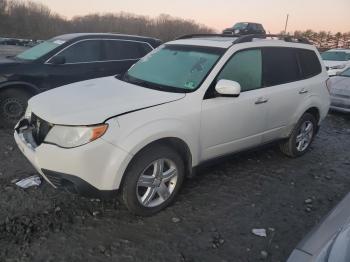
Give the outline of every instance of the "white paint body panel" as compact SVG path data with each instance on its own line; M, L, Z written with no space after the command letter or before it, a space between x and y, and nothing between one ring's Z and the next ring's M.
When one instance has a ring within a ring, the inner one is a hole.
M30 99L30 107L34 113L51 123L67 125L90 125L104 122L108 119L109 128L102 138L83 146L72 149L63 149L53 145L41 144L28 158L38 169L43 168L80 177L100 190L111 190L118 189L126 169L135 154L152 142L164 138L178 138L187 144L192 156L192 166L194 167L207 160L234 152L257 146L264 142L287 137L298 120L310 107L318 107L320 114L320 123L325 117L329 108L329 96L325 83L328 76L324 66L321 74L310 79L287 84L283 87L264 88L241 93L239 97L220 97L209 99L203 99L206 92L216 76L232 54L243 49L268 46L294 47L315 50L314 46L274 40L262 40L248 43L233 45L221 58L199 88L195 92L184 94L164 92L148 89L122 82L112 77L87 81L59 88ZM180 44L229 47L233 42L201 39L191 39L189 40L178 40L170 43ZM254 103L260 98L266 98L269 102L258 105ZM16 138L20 148L27 147L24 142ZM309 92L304 95L298 93L304 87ZM27 151L23 150L24 155L28 155Z

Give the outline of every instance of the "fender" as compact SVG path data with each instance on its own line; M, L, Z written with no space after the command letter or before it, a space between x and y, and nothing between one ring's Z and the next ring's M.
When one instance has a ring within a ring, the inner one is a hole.
M0 90L4 88L6 88L12 86L19 86L17 85L25 86L29 87L30 91L35 94L37 94L41 92L41 90L36 86L30 83L22 81L12 81L8 82L0 83Z
M166 138L176 138L182 140L187 146L192 156L192 165L195 165L198 161L199 143L195 143L195 134L186 124L181 121L177 119L158 119L127 131L125 133L126 137L121 134L120 138L114 139L110 137L106 138L110 142L124 149L128 149L128 152L133 155L137 154L139 151L148 145L158 140Z

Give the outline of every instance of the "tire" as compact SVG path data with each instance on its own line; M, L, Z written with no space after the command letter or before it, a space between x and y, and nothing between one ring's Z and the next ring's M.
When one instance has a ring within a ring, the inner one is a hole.
M28 101L32 95L30 93L26 92L21 89L17 88L9 88L2 91L0 89L0 126L6 128L13 128L20 119L24 114L27 107Z
M184 179L185 174L184 163L182 159L177 152L166 146L162 145L154 145L143 150L137 154L130 164L125 174L121 193L122 199L128 210L136 215L143 216L152 216L168 206L172 203L180 188ZM163 169L160 168L163 160ZM173 177L168 182L168 180L172 175Z
M309 149L312 143L316 133L317 127L317 123L316 119L313 115L309 113L305 113L300 119L296 125L288 139L280 143L280 150L286 155L293 158L299 157L305 154ZM312 130L306 131L302 133L302 129L307 128L307 126L311 126ZM299 140L305 139L303 142ZM302 142L305 145L301 145Z

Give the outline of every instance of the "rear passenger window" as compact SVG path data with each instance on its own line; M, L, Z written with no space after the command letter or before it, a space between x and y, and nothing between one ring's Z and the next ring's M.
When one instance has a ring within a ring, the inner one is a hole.
M299 80L301 79L300 70L298 64L295 50L292 48L283 48L271 47L263 49L264 63L263 61L264 79L264 86L268 87L271 86L279 85Z
M150 46L145 43L136 42L130 41L108 40L109 41L105 41L105 60L120 60L133 59L137 59L141 58L153 49Z
M311 50L299 49L297 51L300 65L303 78L305 79L320 74L322 70L320 62L315 52Z
M75 44L58 54L65 57L66 63L85 63L92 62L101 61L101 48L100 41L98 40L85 40Z
M225 66L217 78L217 82L222 79L236 81L241 85L241 92L257 89L261 87L262 79L262 59L261 50L253 49L255 50L251 50L241 51L235 54L234 55Z

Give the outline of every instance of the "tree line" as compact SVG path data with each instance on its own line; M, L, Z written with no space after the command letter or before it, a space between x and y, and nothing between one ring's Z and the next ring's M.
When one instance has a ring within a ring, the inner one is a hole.
M29 1L15 0L0 0L0 36L7 37L33 39L37 40L39 39L44 40L61 34L77 32L109 32L140 35L155 37L165 41L171 40L182 35L196 33L217 33L212 28L199 24L192 20L186 20L163 14L155 18L122 12L118 13L94 14L83 16L78 16L71 19L65 19L56 13L51 11L47 6ZM339 32L335 34L325 31L315 32L312 30L295 31L293 36L307 38L319 48L324 49L343 47L350 48L350 32L346 33Z
M295 31L294 34L295 37L300 37L308 39L310 41L320 49L325 50L333 48L350 48L350 31L345 33L338 32L334 34L331 32L322 31L316 32L312 30L308 29L310 30L302 31Z
M29 1L13 0L0 0L0 36L7 37L33 39L47 39L61 34L77 32L109 32L140 35L155 37L165 41L171 40L184 34L201 33L213 33L214 30L204 25L199 24L194 21L173 17L163 14L155 18L122 12L118 13L94 14L83 16L78 16L71 19L66 19L51 11L47 6Z

